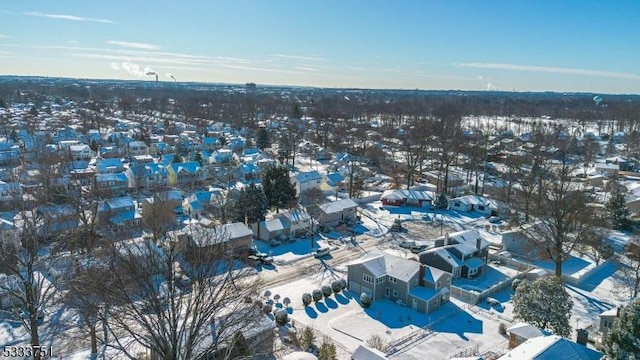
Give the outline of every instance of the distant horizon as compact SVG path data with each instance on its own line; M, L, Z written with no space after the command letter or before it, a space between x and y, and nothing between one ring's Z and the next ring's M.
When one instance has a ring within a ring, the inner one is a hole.
M398 2L379 0L329 0L302 2L294 0L187 0L180 2L157 0L150 4L119 0L109 2L70 0L62 1L33 0L26 2L8 2L0 12L0 47L1 73L29 76L133 80L154 79L212 83L240 83L325 88L458 90L614 94L640 94L640 21L640 0L619 0L612 4L598 0L535 0L512 1L490 0L409 0Z
M621 97L629 96L634 97L640 97L640 93L603 93L576 91L553 91L549 90L541 91L525 91L487 90L483 89L477 90L455 89L421 89L399 88L368 88L346 87L331 87L311 86L291 84L264 84L252 82L258 87L288 88L292 88L346 91L397 91L410 92L414 91L421 92L455 92L480 93L529 94L556 94L560 95L567 94L596 96L594 95ZM95 81L132 82L154 84L156 80L142 79L95 78L79 77L36 75L0 74L0 78L27 78L72 80ZM250 82L240 82L236 83L230 82L185 81L179 81L175 82L166 80L157 81L165 86L169 84L190 84L219 85L245 87Z

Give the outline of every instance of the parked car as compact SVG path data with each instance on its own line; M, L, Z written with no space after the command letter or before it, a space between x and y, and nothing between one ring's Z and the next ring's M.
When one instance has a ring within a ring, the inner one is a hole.
M416 254L422 252L427 249L428 246L426 245L415 245L410 248L410 250L411 252Z
M330 248L328 247L322 247L317 250L316 251L314 255L317 258L323 257L329 255L330 253Z
M494 306L500 305L500 301L497 300L497 299L490 297L489 296L486 300L489 305Z
M259 253L255 255L259 260L261 264L269 264L273 263L273 257L265 253Z

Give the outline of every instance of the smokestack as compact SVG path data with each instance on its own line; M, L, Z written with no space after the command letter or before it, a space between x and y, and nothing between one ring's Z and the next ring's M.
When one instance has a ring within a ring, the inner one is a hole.
M449 245L449 234L448 231L445 235L444 240L444 244L445 246Z
M156 82L158 82L158 74L156 72L152 71L147 71L146 74L148 76L154 75L155 77Z

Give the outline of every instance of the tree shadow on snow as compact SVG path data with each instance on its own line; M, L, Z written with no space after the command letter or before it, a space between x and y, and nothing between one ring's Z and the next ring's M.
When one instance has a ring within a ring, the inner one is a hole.
M345 305L349 303L350 302L348 298L341 294L336 294L335 297L338 303Z
M466 333L470 333L483 334L483 324L482 320L476 318L454 304L450 303L451 306L449 311L453 308L453 312L449 312L443 314L442 317L436 319L434 323L431 327L432 331L457 334L461 339L466 341L469 340L465 334ZM439 313L437 310L435 314Z
M331 309L336 309L338 308L338 304L333 299L329 298L325 298L324 303L325 301L326 306Z
M318 317L318 313L311 307L310 306L306 306L305 309L306 315L313 319L314 319Z
M329 309L327 307L324 303L320 302L317 302L316 304L316 308L319 312L323 313L327 313Z

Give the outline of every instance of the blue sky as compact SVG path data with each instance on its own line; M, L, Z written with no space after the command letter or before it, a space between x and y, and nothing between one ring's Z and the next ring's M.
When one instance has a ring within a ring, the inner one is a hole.
M228 0L136 1L114 0L6 1L0 13L0 75L34 75L121 79L156 79L149 72L158 72L160 81L193 81L334 87L541 91L577 91L601 93L640 93L640 0L542 0L501 1L485 0L406 0L398 1L358 0Z

